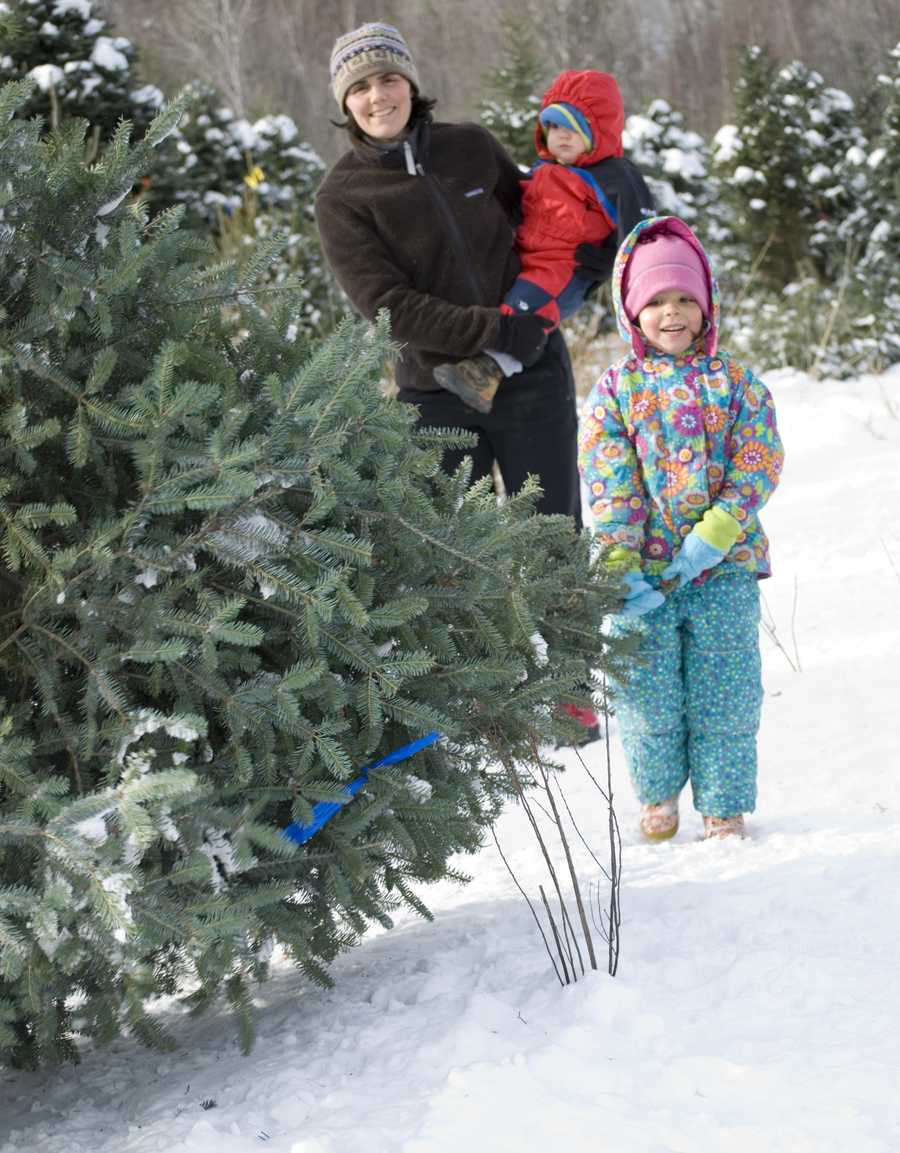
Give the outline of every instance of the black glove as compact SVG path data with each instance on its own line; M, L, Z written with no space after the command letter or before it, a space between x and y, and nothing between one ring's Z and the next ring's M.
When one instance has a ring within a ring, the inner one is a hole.
M554 327L551 321L530 313L517 313L511 315L501 314L497 339L494 343L496 350L507 354L521 362L524 367L530 367L540 359L548 339L548 328Z
M611 277L617 251L616 237L612 234L603 244L597 245L584 242L578 245L575 251L576 266L575 270L576 274L583 279L598 282L604 282Z

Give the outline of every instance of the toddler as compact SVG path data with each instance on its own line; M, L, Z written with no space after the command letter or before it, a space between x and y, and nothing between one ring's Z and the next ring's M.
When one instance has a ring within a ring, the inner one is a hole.
M527 180L522 181L522 221L516 233L516 247L521 263L520 273L500 307L507 314L531 313L543 319L549 332L581 305L592 286L611 275L616 249L637 221L653 212L652 198L639 172L622 154L624 107L618 86L612 75L590 70L562 72L544 94L535 133L538 161ZM522 364L505 354L488 350L474 358L440 365L433 371L436 381L479 411L490 412L499 382L522 369Z

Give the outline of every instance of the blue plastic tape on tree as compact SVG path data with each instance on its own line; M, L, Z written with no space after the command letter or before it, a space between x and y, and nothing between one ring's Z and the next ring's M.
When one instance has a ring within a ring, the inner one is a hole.
M359 775L343 789L348 799L352 799L367 783L369 771L387 765L398 763L411 757L418 752L439 740L441 736L439 732L433 731L419 739L392 751L382 758L362 768ZM310 823L303 825L294 822L283 829L283 835L288 839L299 844L305 844L339 811L345 806L345 802L318 802L313 807L313 816Z

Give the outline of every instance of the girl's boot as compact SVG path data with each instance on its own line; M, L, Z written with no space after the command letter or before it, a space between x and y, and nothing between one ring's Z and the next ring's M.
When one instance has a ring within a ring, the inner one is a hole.
M677 833L679 821L678 806L678 796L675 795L655 804L645 804L641 806L640 828L643 835L649 841L661 841L671 838Z
M745 833L743 813L731 816L723 817L703 816L705 839L720 839L731 837L745 838Z

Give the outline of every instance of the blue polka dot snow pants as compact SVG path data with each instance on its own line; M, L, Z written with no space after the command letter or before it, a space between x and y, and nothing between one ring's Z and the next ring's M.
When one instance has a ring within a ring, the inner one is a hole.
M695 807L703 815L723 817L751 811L755 808L757 764L756 741L762 702L758 582L754 575L741 571L719 573L700 585L690 584L668 595L663 605L640 618L617 618L613 630L620 635L637 631L641 638L626 682L617 685L614 705L632 782L641 803L657 803L679 792L690 779Z

